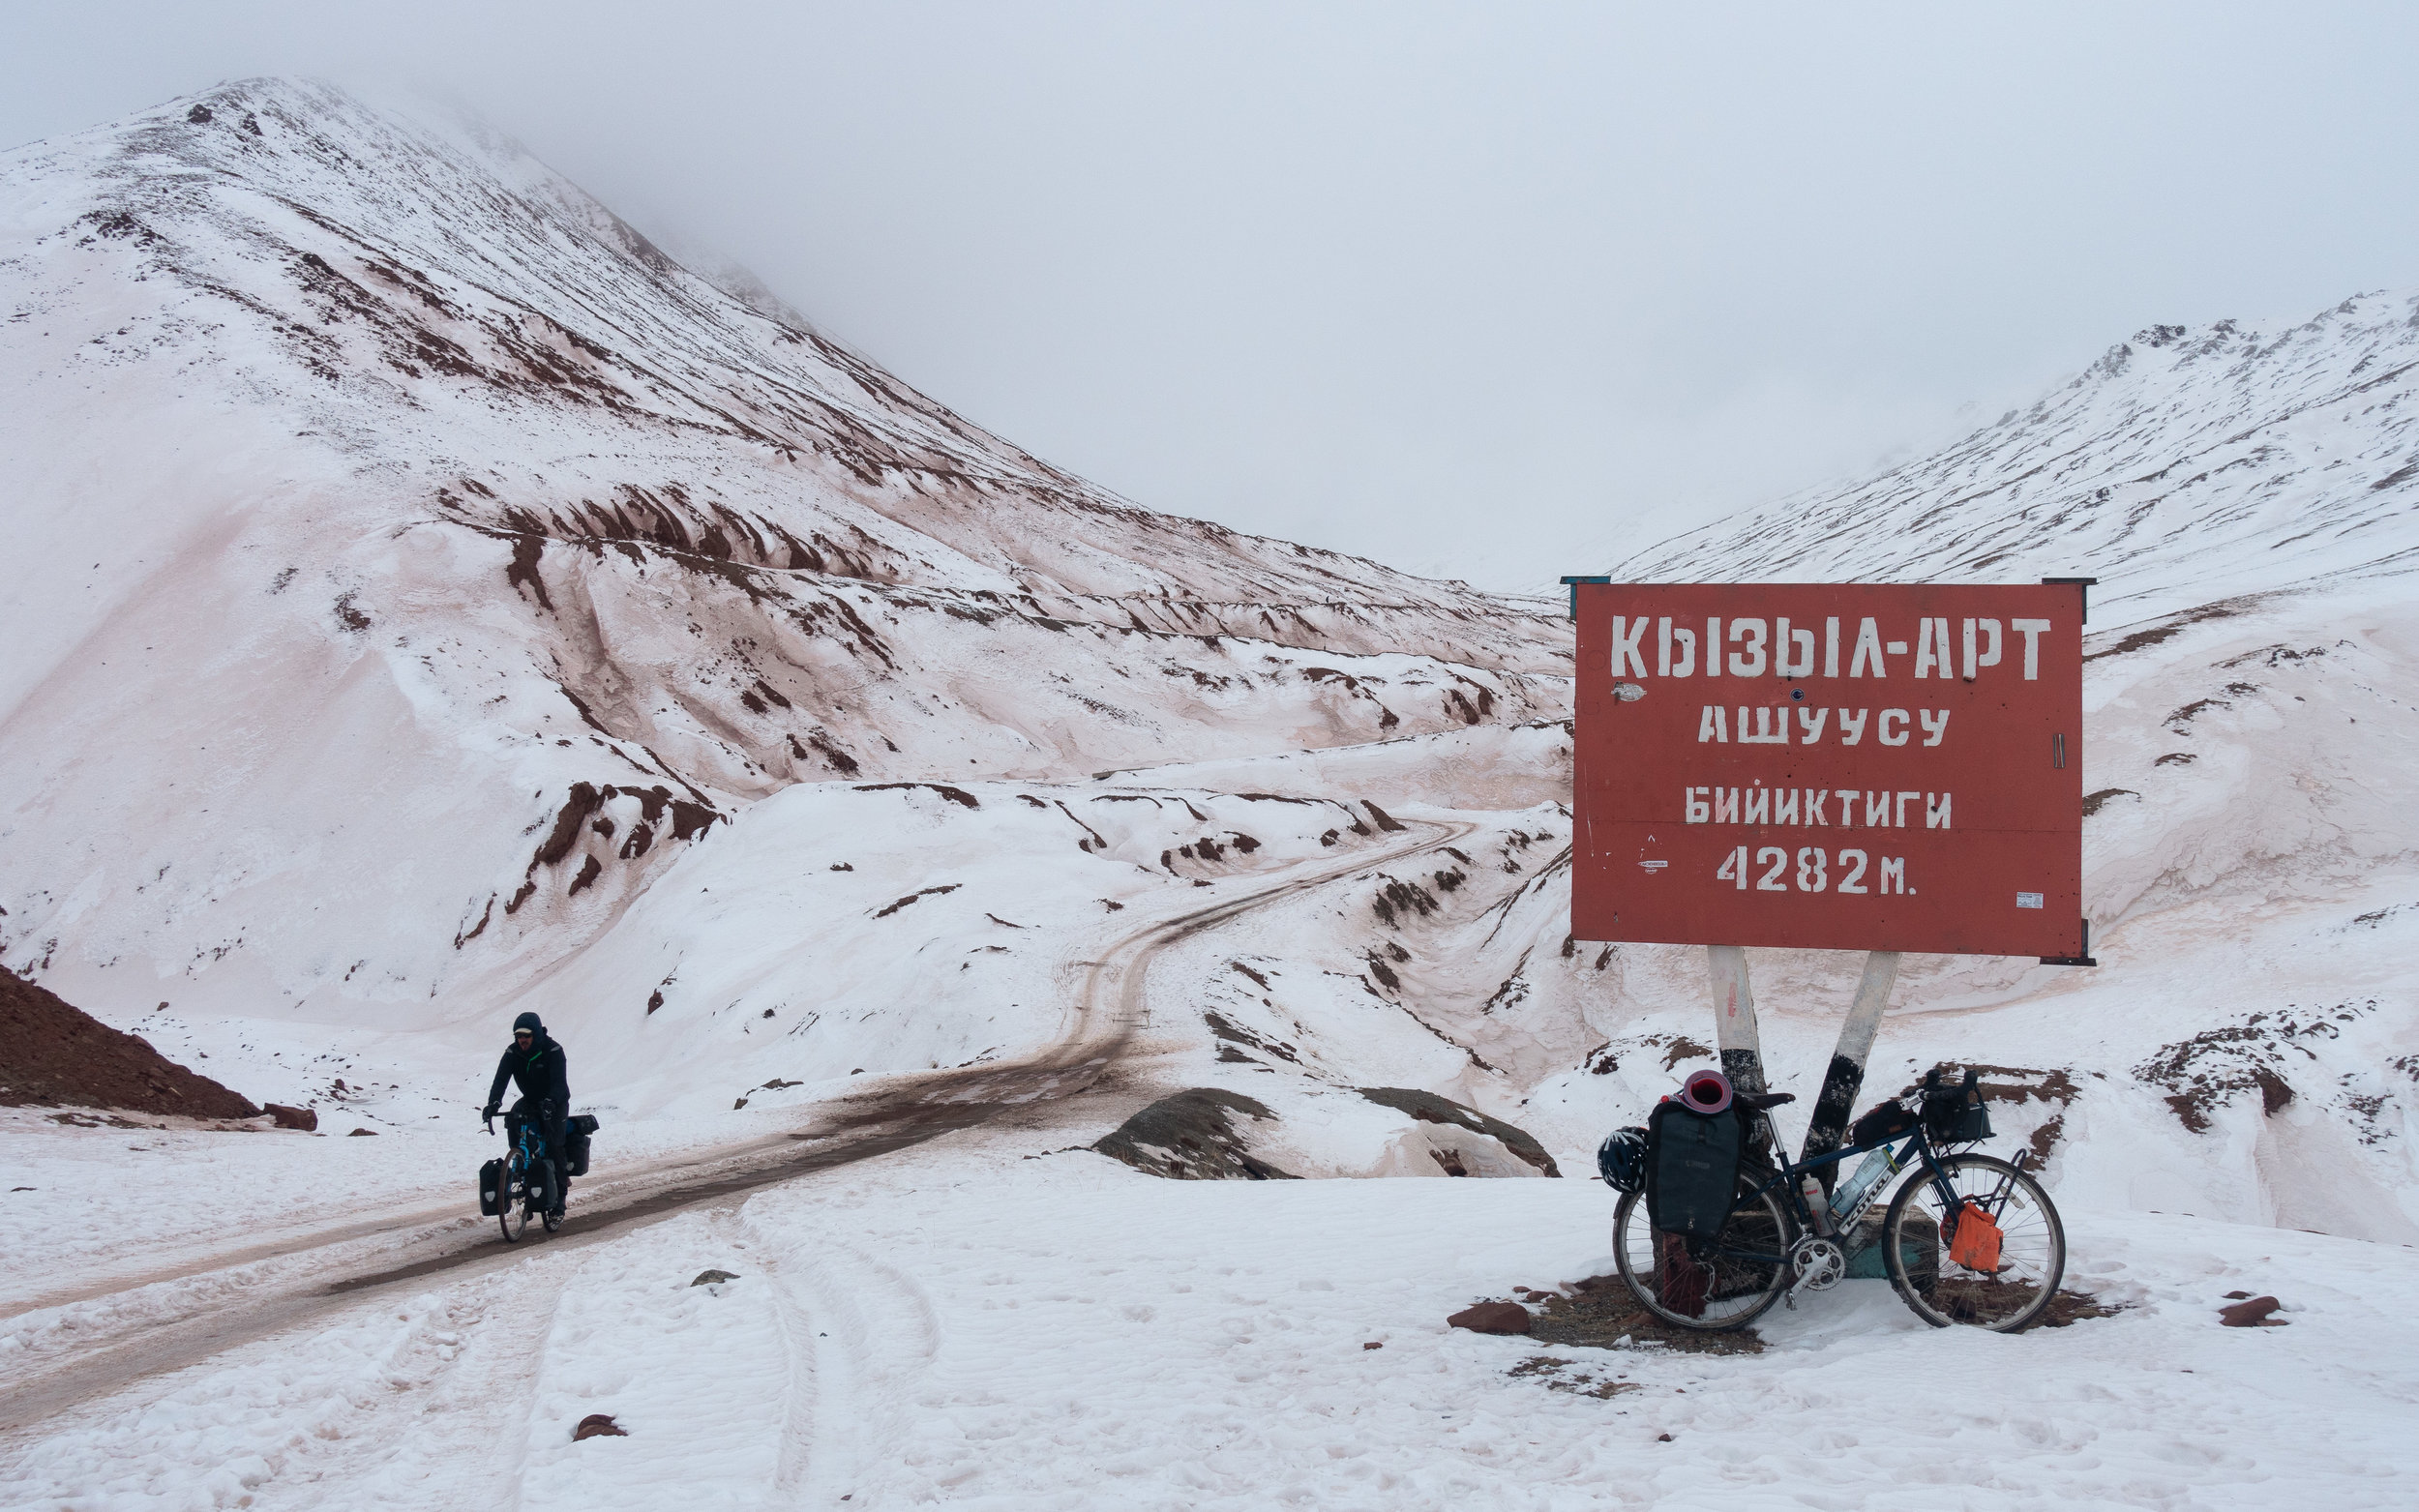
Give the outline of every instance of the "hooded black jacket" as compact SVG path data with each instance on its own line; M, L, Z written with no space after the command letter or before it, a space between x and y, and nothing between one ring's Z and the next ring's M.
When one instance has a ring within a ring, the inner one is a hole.
M487 1100L490 1107L499 1106L507 1082L517 1083L522 1094L537 1102L552 1102L557 1119L567 1114L570 1102L565 1055L562 1047L547 1033L536 1013L524 1013L516 1020L515 1030L527 1026L534 1032L531 1048L525 1053L516 1045L508 1046L500 1060Z

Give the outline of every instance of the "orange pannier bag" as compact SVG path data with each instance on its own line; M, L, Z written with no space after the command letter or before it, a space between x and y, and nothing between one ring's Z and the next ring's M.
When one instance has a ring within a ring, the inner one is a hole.
M1973 1201L1967 1201L1957 1216L1948 1255L1954 1263L1978 1272L1995 1273L1999 1265L2003 1230Z

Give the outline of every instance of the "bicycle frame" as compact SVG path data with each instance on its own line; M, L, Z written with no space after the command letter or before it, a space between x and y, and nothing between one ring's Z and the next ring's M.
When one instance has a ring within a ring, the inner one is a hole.
M1861 1276L1884 1278L1926 1323L1942 1327L1962 1323L2009 1333L2032 1324L2054 1298L2065 1262L2065 1239L2052 1202L2025 1171L2027 1150L2006 1159L1975 1153L1990 1134L1986 1120L1961 1114L1949 1119L1912 1119L1895 1135L1793 1162L1779 1145L1767 1106L1748 1104L1748 1150L1728 1214L1711 1238L1673 1232L1655 1229L1645 1191L1626 1187L1615 1221L1616 1262L1625 1283L1645 1308L1680 1327L1713 1330L1740 1329L1774 1306ZM1807 1178L1852 1157L1896 1156L1885 1178L1861 1194L1856 1212L1832 1220L1831 1197ZM2004 1239L2017 1246L2013 1260L2001 1247Z
M1814 1232L1813 1216L1801 1189L1801 1178L1807 1173L1878 1149L1892 1149L1903 1156L1910 1148L1940 1198L1945 1210L1954 1210L1959 1200L1940 1163L1939 1155L1919 1116L1913 1127L1904 1134L1867 1145L1852 1145L1798 1164L1778 1159L1773 1177L1744 1201L1749 1201L1776 1191L1801 1235ZM1777 1155L1782 1146L1768 1112L1756 1113ZM1741 1258L1769 1261L1785 1260L1786 1256L1771 1256L1739 1251ZM1899 1158L1901 1168L1914 1162Z
M524 1118L520 1121L520 1136L514 1149L523 1157L521 1178L523 1199L527 1199L529 1172L537 1162L548 1158L546 1140L535 1118Z

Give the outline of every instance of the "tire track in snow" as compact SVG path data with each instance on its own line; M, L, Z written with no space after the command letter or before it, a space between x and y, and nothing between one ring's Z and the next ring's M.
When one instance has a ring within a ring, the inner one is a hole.
M299 1349L263 1340L214 1357L205 1366L160 1376L25 1447L0 1468L0 1505L81 1505L104 1485L121 1497L137 1487L268 1512L346 1504L449 1509L465 1505L509 1506L527 1435L512 1431L526 1421L534 1394L528 1365L561 1295L560 1279L533 1271L500 1274L347 1317Z
M812 1250L788 1247L780 1236L766 1235L750 1253L784 1257L766 1264L785 1334L792 1343L791 1383L774 1489L786 1504L836 1506L872 1461L889 1452L908 1434L913 1391L937 1357L940 1342L939 1317L922 1289L896 1269L855 1247L819 1239ZM750 1232L763 1232L763 1226L749 1222Z
M253 1505L260 1512L323 1508L333 1500L399 1509L422 1508L441 1512L467 1504L518 1508L539 1377L535 1365L570 1279L562 1267L532 1267L527 1274L499 1274L489 1287L457 1288L446 1299L445 1316L460 1349L419 1380L390 1380L391 1394L348 1427L347 1437L361 1449L320 1465L307 1461L260 1490Z
M0 1446L22 1447L50 1417L282 1332L322 1323L388 1289L456 1273L465 1278L525 1261L545 1262L670 1217L772 1186L894 1152L1025 1108L1081 1093L1116 1064L1150 1020L1148 969L1161 952L1253 910L1452 843L1478 828L1470 823L1406 821L1409 839L1127 929L1079 966L1083 984L1062 1036L1019 1060L896 1077L885 1084L820 1108L810 1130L748 1147L788 1144L792 1152L755 1163L729 1150L672 1168L665 1184L616 1204L584 1206L568 1230L507 1247L485 1237L484 1223L467 1235L409 1236L384 1253L384 1265L323 1264L301 1277L264 1283L261 1295L230 1299L167 1321L139 1306L83 1346L67 1345L55 1360L18 1358L0 1393ZM323 1241L297 1244L285 1258L307 1257L330 1246ZM181 1275L207 1276L215 1267L201 1263ZM351 1226L343 1242L366 1242Z

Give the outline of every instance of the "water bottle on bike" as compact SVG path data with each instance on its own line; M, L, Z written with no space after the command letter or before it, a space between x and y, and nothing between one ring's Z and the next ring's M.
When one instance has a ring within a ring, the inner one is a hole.
M1885 1146L1871 1151L1845 1182L1841 1183L1830 1201L1829 1211L1833 1230L1842 1232L1852 1230L1891 1176L1902 1169L1890 1148Z

